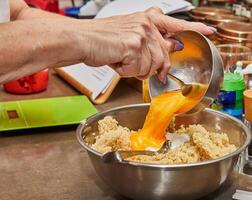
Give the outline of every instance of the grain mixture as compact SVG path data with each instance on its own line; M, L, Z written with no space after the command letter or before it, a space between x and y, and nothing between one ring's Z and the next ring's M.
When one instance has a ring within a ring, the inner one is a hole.
M164 164L177 164L197 162L219 158L236 150L238 148L234 145L230 144L227 134L223 133L210 132L206 130L203 126L199 125L191 125L186 128L182 127L175 133L179 134L185 133L189 135L190 141L186 142L182 145L163 154L157 154L154 156L148 156L142 155L136 156L129 158L129 160L139 162L151 163ZM99 152L104 153L111 151L120 150L130 150L130 136L134 131L130 130L126 127L120 126L116 120L109 116L108 116L98 122L98 134L95 139L96 140L92 147Z

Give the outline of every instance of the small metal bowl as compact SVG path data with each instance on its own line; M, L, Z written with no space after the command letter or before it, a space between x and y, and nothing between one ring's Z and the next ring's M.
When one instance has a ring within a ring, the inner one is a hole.
M178 200L183 199L187 200L200 198L212 192L218 188L223 184L234 168L237 162L240 153L243 152L250 142L250 130L240 121L230 116L217 111L207 109L204 111L194 115L176 116L176 126L184 125L187 126L191 124L200 124L210 131L215 131L219 129L227 134L231 143L236 145L239 149L227 155L217 159L208 161L186 164L167 165L130 162L108 163L104 163L102 159L102 154L92 149L90 145L95 142L95 133L97 133L98 121L102 119L106 116L112 116L118 121L120 125L127 127L133 130L137 130L142 127L144 120L149 108L149 104L135 104L116 108L93 115L82 123L77 130L77 138L82 147L87 150L89 157L96 172L106 183L119 193L127 197L134 199L149 199L153 200L172 199Z
M200 33L193 31L185 31L175 35L175 39L181 41L184 45L184 49L181 51L175 52L170 55L171 64L171 68L170 73L184 81L186 83L199 83L208 85L208 88L206 92L205 97L214 99L217 97L223 78L224 71L223 70L223 65L221 57L218 51L212 42ZM175 90L181 87L174 81L168 78L168 80L166 84L161 83L155 74L149 78L148 84L150 96L152 98L160 94L170 91Z

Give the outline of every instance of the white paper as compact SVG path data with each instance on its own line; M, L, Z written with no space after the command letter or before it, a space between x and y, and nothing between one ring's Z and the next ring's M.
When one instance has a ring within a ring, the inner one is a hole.
M100 18L107 17L115 15L119 15L128 14L140 11L143 11L153 6L157 6L161 8L162 9L164 13L169 14L183 11L189 9L191 9L192 5L192 4L183 0L175 0L177 1L171 0L115 0L107 5L101 9L99 13L96 16L96 18Z
M86 3L86 4L81 7L79 12L79 16L95 16L101 9L103 7L107 4L110 3L110 0L93 0Z
M112 79L108 82L106 87L105 87L101 93L104 94L107 90L111 84L113 80L113 79L116 75L116 72Z
M10 11L9 4L9 0L0 0L0 23L4 22L8 22L10 19Z
M61 68L81 84L85 86L86 88L92 92L92 96L91 97L92 99L96 99L98 95L108 88L109 83L111 83L111 81L116 74L114 70L107 66L99 67L91 67L86 65L82 63L74 65L72 65L67 67Z
M94 16L98 13L99 9L99 7L93 2L95 1L91 1L87 2L83 7L82 6L79 12L79 16Z

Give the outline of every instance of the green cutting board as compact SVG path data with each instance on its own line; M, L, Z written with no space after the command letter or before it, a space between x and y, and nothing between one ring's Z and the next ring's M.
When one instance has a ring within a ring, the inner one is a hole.
M67 97L61 97L41 99L25 100L16 101L0 102L0 131L5 131L35 128L50 127L66 125L73 125L78 124L84 119L98 112L86 96L69 96Z

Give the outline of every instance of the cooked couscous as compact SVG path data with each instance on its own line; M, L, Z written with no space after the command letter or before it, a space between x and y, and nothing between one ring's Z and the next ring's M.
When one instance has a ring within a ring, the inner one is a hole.
M151 163L166 164L176 164L189 163L215 159L230 153L237 149L236 145L230 144L228 136L224 133L210 132L205 129L202 125L191 125L185 128L181 127L179 130L175 131L178 134L187 134L191 139L178 147L170 150L163 154L158 154L151 156L142 155L130 157L128 160L139 162ZM95 139L95 143L91 147L99 152L104 153L111 151L120 150L130 150L130 135L135 132L125 127L120 126L116 120L109 116L108 116L98 122L98 134Z

